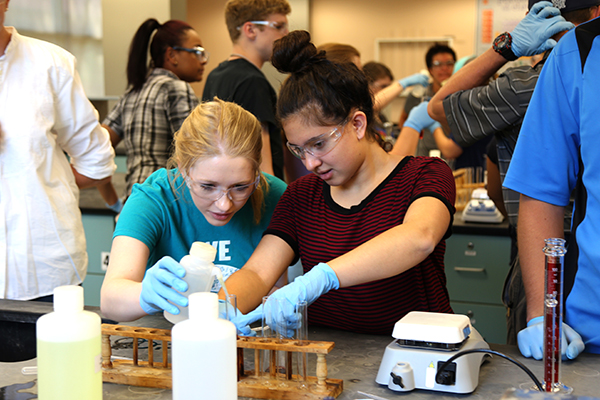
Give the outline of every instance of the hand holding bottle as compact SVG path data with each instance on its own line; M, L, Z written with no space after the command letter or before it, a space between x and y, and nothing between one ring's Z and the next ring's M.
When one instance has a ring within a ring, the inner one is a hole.
M166 256L157 262L154 266L147 270L144 278L142 282L142 290L140 296L140 304L145 313L152 314L164 310L174 314L179 314L179 309L169 302L173 302L185 308L188 304L188 299L178 292L185 292L188 288L188 284L182 279L186 273L185 269L176 261L170 257Z
M401 88L405 89L411 86L417 85L421 85L425 87L429 86L429 78L427 75L420 73L416 73L414 74L406 77L399 80L398 79L398 83L403 87Z

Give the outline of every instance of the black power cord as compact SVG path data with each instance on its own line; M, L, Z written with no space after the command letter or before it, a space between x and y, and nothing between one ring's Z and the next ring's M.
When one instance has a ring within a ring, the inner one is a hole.
M435 380L438 383L440 378L441 373L445 370L448 365L461 356L473 353L487 353L496 355L505 359L515 364L528 374L534 382L538 389L542 392L545 392L542 384L535 376L532 371L520 362L509 357L502 353L493 350L487 349L471 349L462 351L456 354L443 363L436 373Z

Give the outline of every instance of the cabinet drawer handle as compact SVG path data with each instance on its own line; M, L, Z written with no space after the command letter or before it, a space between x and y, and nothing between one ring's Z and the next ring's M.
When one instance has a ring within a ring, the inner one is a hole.
M478 268L460 267L454 267L454 270L458 272L471 272L480 273L485 271L485 268Z

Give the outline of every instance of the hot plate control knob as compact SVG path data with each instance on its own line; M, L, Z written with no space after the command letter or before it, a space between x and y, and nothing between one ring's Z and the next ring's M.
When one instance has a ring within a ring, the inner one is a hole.
M400 386L401 388L405 388L403 383L402 381L402 377L397 375L393 372L391 372L391 374L392 380L394 384Z

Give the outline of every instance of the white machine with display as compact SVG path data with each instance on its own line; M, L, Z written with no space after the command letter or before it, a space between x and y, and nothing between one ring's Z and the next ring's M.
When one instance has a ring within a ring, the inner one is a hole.
M422 312L410 312L396 323L392 335L395 339L386 348L376 379L377 383L388 386L392 391L410 391L414 388L462 394L474 392L478 384L480 366L485 353L468 354L457 358L442 371L436 382L436 372L449 358L464 350L477 349L490 349L481 336L470 324L470 319L466 315Z
M497 223L501 223L504 217L497 208L492 200L490 200L486 189L482 188L474 189L471 195L471 199L464 209L462 215L463 221L470 222Z

